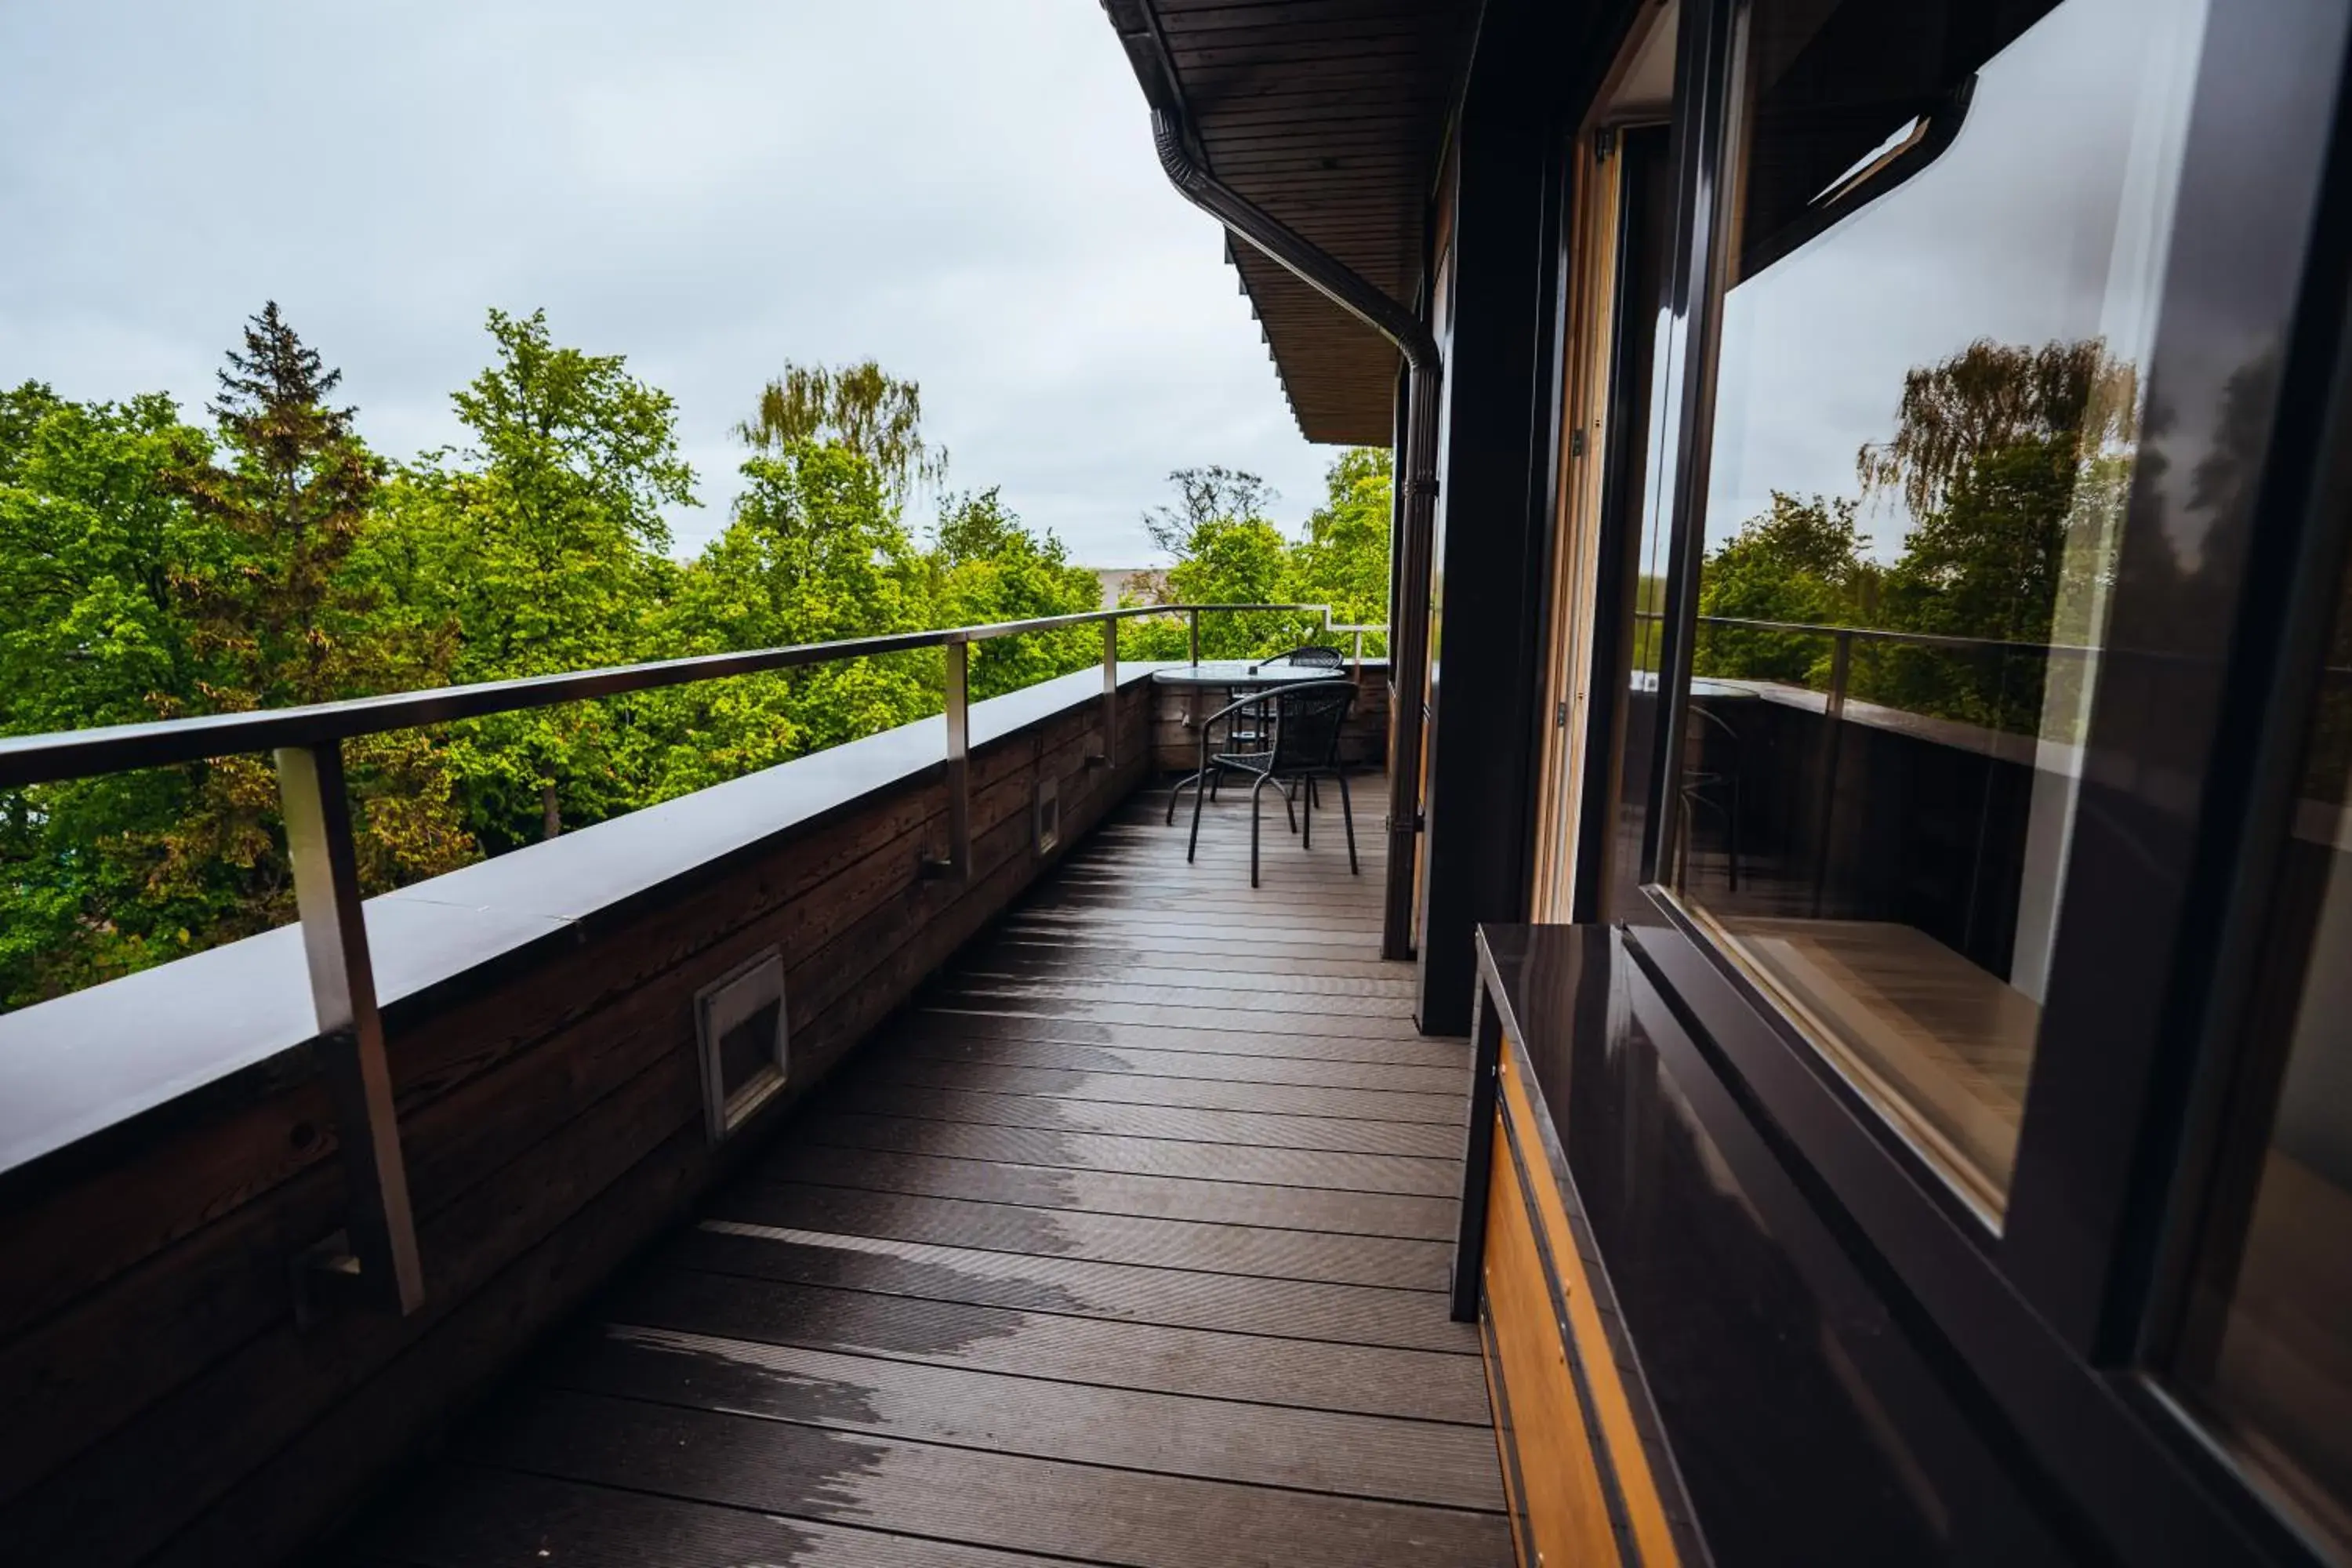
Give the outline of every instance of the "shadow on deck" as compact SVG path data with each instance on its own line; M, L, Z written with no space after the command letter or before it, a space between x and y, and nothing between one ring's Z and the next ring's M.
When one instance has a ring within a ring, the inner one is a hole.
M685 1231L663 1244L487 1405L434 1468L382 1503L332 1559L411 1565L822 1563L1004 1568L1040 1561L1174 1565L1503 1563L1510 1551L1475 1331L1447 1320L1445 1289L1468 1068L1467 1045L1415 1034L1409 968L1377 960L1381 835L1365 832L1362 875L1350 878L1334 812L1310 852L1270 818L1264 888L1249 889L1246 805L1212 805L1194 866L1155 788L1136 796L869 1045Z

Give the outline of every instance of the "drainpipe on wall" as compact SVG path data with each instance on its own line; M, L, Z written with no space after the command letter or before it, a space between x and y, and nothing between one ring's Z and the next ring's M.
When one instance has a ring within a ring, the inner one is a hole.
M1394 588L1390 632L1391 724L1389 754L1388 847L1381 956L1398 960L1413 954L1414 838L1419 831L1425 699L1441 358L1433 335L1412 310L1215 178L1193 153L1173 77L1148 8L1135 0L1104 0L1105 9L1126 46L1151 109L1155 144L1161 165L1176 190L1236 235L1391 342L1404 357L1409 372L1405 443L1400 459L1402 497L1402 547L1392 563Z

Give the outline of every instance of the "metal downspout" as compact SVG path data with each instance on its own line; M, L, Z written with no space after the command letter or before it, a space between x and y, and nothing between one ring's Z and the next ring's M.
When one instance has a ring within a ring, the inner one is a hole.
M1151 112L1155 144L1163 170L1180 193L1248 243L1390 341L1405 358L1409 371L1406 442L1401 458L1403 501L1401 551L1392 565L1394 586L1390 631L1391 726L1389 760L1388 844L1381 949L1383 958L1401 959L1413 955L1414 841L1421 826L1419 789L1423 766L1439 395L1443 364L1435 338L1412 310L1218 180L1192 156L1179 111L1156 103Z

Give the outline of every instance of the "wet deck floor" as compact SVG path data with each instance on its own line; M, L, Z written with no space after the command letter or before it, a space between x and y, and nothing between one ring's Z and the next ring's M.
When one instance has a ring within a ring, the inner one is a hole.
M1045 1562L1146 1565L1502 1563L1509 1546L1475 1330L1447 1321L1444 1292L1468 1063L1465 1042L1421 1038L1410 1022L1411 967L1377 960L1381 835L1365 832L1362 876L1350 878L1335 812L1319 813L1311 853L1271 818L1264 888L1249 889L1246 805L1213 805L1195 866L1153 789L1129 804L786 1128L755 1167L712 1197L701 1220L614 1286L582 1326L500 1393L435 1468L379 1508L333 1560L450 1568L558 1564L834 1564L1013 1568Z

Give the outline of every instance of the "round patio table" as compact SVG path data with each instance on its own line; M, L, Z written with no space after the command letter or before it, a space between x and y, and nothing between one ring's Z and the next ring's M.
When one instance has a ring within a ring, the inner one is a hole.
M1154 684L1185 689L1224 691L1266 689L1306 683L1354 679L1354 672L1346 667L1332 668L1291 664L1278 659L1223 659L1162 667L1152 673ZM1197 790L1207 786L1210 769L1197 768L1176 781L1169 796L1169 817L1171 822L1176 800L1188 783Z

